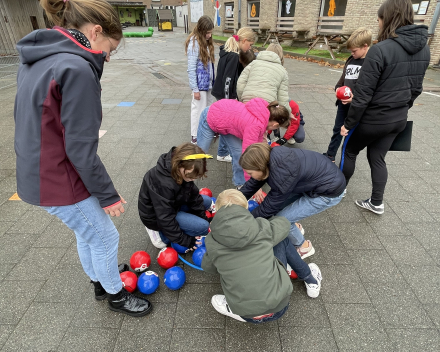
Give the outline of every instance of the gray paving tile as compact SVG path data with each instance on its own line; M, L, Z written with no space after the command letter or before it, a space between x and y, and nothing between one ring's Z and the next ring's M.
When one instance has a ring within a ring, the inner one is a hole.
M0 237L11 227L13 226L14 222L12 221L7 222L5 221L0 221Z
M404 224L402 221L398 220L394 222L384 223L380 223L370 222L369 224L378 237L395 236L407 236L411 234L411 233L408 229L407 224Z
M57 351L72 351L77 352L81 351L85 352L88 351L92 352L99 351L112 351L115 345L118 334L118 330L110 329L91 329L69 328L63 338L63 339L58 347Z
M2 263L0 266L0 281L3 280L4 277L6 277L15 265L16 264L10 263Z
M364 251L356 250L350 250L348 252L353 263L355 269L359 275L360 280L363 282L382 282L387 283L395 281L400 281L403 279L397 267L393 262L388 254L385 250L368 250Z
M390 236L381 239L384 246L394 262L397 264L407 264L411 263L411 265L434 265L434 262L426 250L422 247L418 243L415 236Z
M296 299L295 301L295 296L292 295L290 305L288 310L278 321L278 326L297 327L330 327L330 324L327 312L322 302L313 299L309 299L306 304L298 305Z
M306 239L311 240L316 252L312 257L306 259L306 261L315 263L319 265L324 264L350 264L351 262L349 255L339 236L331 236L324 234L320 234L316 235L315 233L309 231L307 226L305 237Z
M4 344L7 340L12 332L15 328L15 325L0 325L0 349L2 348Z
M125 316L120 330L142 330L146 326L151 326L157 328L165 329L169 329L173 328L174 322L174 318L176 311L176 303L153 303L153 311L145 317L140 318L136 318L128 316Z
M75 235L73 231L68 228L63 222L56 217L52 217L53 221L45 228L41 235L38 239L33 245L33 247L69 247L75 239Z
M202 300L201 301L196 295L192 302L178 302L174 325L175 328L184 328L188 327L197 328L224 328L225 324L225 317L216 311L212 306L210 301Z
M440 304L440 268L437 266L414 266L407 265L398 267L411 287L422 304Z
M76 307L75 311L76 311L70 325L71 327L86 328L96 328L119 329L125 316L126 315L111 311L108 307L107 300L101 301L94 300L94 292L91 290L83 296L83 302Z
M440 328L440 305L436 304L425 304L423 306L425 310L437 328Z
M226 336L226 351L281 351L281 342L279 334L278 325L274 322L263 324L256 324L240 322L227 317Z
M392 350L392 345L385 331L379 328L366 328L345 327L341 328L333 328L333 332L339 351L388 351Z
M321 265L320 267L323 278L320 295L325 303L370 303L369 297L362 285L358 275L352 265Z
M0 212L2 215L2 221L8 222L13 221L15 221L31 208L31 205L28 204L22 201L8 201L0 206Z
M440 336L438 330L424 329L385 329L391 341L394 345L394 349L397 351L438 351L438 346L440 346Z
M22 258L35 241L38 239L38 235L28 234L15 234L5 233L0 239L0 263L16 263L20 262Z
M67 250L63 248L31 248L22 258L22 260L17 264L6 278L6 280L28 280L30 276L34 280L45 280L51 272L53 272L56 266Z
M8 231L10 233L29 233L40 234L48 225L54 218L53 216L49 214L45 211L37 207L34 207L19 219Z
M220 284L186 284L179 290L179 303L183 302L188 303L193 301L195 296L200 301L205 301L210 302L213 295L218 294L222 294L223 292Z
M143 351L150 352L165 352L170 351L170 344L172 336L172 330L165 328L156 328L153 326L145 325L142 330L120 330L115 346L114 351L135 352Z
M225 343L225 336L226 334L224 329L173 329L172 338L170 346L170 351L182 351L213 352L223 352L226 350Z
M388 203L391 208L399 217L403 222L433 222L435 221L430 214L423 209L422 204L411 202L394 202L392 201ZM418 208L417 212L414 212L414 208Z
M163 99L161 104L165 105L168 104L181 104L182 100L183 99Z
M371 226L367 223L354 224L346 223L341 223L336 227L340 237L346 249L383 249L382 243L380 242L378 238L375 234Z
M363 217L362 213L357 206L353 203L341 203L334 207L333 207L326 211L329 215L333 223L360 223L365 222L365 218Z
M39 303L34 304L30 307L16 328L12 333L4 346L2 351L12 352L21 351L35 351L42 350L47 351L54 350L61 341L65 333L74 314L75 309L75 305L63 304L55 304Z
M409 230L413 235L416 240L420 243L420 245L426 249L435 249L440 250L440 242L439 229L440 227L438 223L427 223L422 222L418 223L410 223L406 224Z
M371 304L336 304L324 303L329 316L330 322L332 328L368 328L375 329L380 326L379 318L373 305Z
M327 352L338 351L332 330L328 328L308 327L280 327L280 333L283 352L309 351L312 352Z
M0 297L3 297L0 301L0 322L3 324L18 324L20 320L29 307L41 288L43 287L45 281L31 281L16 281L12 282L8 281L4 281L0 282Z

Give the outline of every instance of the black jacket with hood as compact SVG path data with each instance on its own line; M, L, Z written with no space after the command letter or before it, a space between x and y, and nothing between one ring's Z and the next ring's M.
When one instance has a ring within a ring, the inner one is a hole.
M146 227L153 230L162 232L171 242L179 244L186 247L192 247L195 243L195 238L185 234L181 229L175 217L183 204L187 205L190 213L207 220L202 196L199 194L199 190L193 182L189 182L183 181L180 186L171 176L171 162L172 154L175 148L174 146L169 152L160 156L156 166L149 170L144 176L138 199L138 209L141 220Z
M427 45L428 35L426 25L409 25L401 27L396 30L398 37L385 40L371 47L367 54L355 88L353 94L353 99L347 116L344 123L345 128L349 130L354 128L359 122L367 124L375 124L380 125L398 122L407 119L408 111L412 106L415 99L421 94L424 75L430 60L430 51Z
M211 94L218 100L223 99L237 99L237 84L238 78L240 74L243 70L243 66L239 61L239 55L234 52L226 52L224 49L224 44L220 48L220 58L218 62L216 79L213 86Z

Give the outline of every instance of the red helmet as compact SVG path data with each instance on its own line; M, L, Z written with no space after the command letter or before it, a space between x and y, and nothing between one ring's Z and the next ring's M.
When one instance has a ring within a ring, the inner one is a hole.
M151 259L149 255L149 254L144 251L137 251L131 256L130 261L130 267L136 272L143 272L149 267L151 263Z
M125 271L120 274L121 279L124 287L128 292L133 292L136 288L138 279L135 273L129 271Z
M178 259L178 255L176 251L172 248L163 248L159 253L157 257L157 261L160 266L165 269L168 269L172 267L177 263Z
M199 192L201 195L205 195L209 197L212 197L212 191L208 188L202 188L202 190L201 188Z

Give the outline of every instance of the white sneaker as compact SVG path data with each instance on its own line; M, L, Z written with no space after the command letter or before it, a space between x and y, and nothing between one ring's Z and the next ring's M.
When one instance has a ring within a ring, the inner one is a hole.
M321 287L322 276L321 272L319 268L316 264L312 263L309 264L309 265L312 275L316 280L318 282L317 286L316 284L309 284L305 282L306 287L308 296L312 298L316 298L319 296Z
M291 138L286 142L291 145L292 145L296 143L295 139L293 137Z
M224 295L214 295L211 300L211 302L213 306L216 310L218 312L221 314L225 315L242 322L246 322L242 317L238 315L233 313L232 312L229 306L226 301L226 299Z
M156 231L149 229L146 226L145 228L153 245L154 246L159 249L162 249L167 247L167 246L162 240L158 231Z
M229 155L223 157L218 155L217 156L217 161L229 162L230 164L232 161L232 157Z

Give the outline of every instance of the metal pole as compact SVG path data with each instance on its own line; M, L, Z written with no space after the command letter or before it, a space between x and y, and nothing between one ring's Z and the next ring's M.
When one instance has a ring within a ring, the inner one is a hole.
M440 13L440 0L437 0L436 8L434 13L433 18L430 25L428 32L429 35L433 35L435 31L437 23L439 19Z
M241 0L238 0L238 29L242 28L241 27Z

